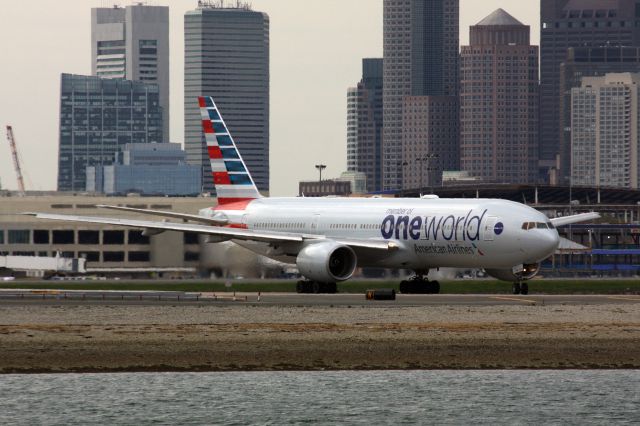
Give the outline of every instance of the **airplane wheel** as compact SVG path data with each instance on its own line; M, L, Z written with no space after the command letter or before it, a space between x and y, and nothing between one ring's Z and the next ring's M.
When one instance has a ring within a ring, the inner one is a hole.
M314 281L312 284L312 293L317 294L319 294L321 291L323 286L319 283Z
M521 293L521 287L520 283L513 283L512 289L512 293L515 295L517 295Z
M337 283L328 283L326 287L326 293L331 294L335 294L338 292L337 289Z
M439 294L440 292L440 283L437 281L432 281L430 282L431 292L433 294Z
M296 291L298 294L305 293L305 282L303 281L298 281L296 285Z
M522 283L521 285L520 294L525 295L527 295L529 292L528 284L526 283Z
M400 283L399 290L400 288L400 293L405 294L407 294L409 291L409 284L407 281L403 281Z

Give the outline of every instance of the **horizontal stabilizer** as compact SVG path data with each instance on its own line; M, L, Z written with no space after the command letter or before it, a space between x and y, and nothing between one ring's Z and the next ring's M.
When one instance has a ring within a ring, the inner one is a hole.
M555 227L559 227L571 224L585 222L595 220L601 217L599 213L592 212L590 213L586 213L575 215L555 218L550 220Z
M202 216L189 214L154 210L141 209L128 207L103 205L99 205L96 207L107 209L131 212L134 213L152 215L156 216L173 218L202 223L217 226L227 225L229 221L225 218L215 218L217 217L210 218Z
M557 250L560 252L582 252L590 250L589 248L581 244L575 242L566 238L560 237L559 245Z

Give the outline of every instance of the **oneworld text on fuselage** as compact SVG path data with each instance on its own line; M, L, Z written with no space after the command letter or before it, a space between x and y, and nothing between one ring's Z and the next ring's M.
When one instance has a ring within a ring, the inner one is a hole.
M381 234L384 239L409 240L432 240L436 241L440 239L446 241L480 241L481 224L488 210L479 213L471 210L464 216L448 215L411 216L412 210L406 209L407 214L397 214L391 213L386 216L381 225Z

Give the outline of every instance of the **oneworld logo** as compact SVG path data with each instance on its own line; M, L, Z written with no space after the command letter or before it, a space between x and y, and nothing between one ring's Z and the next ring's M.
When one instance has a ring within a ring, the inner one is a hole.
M447 241L476 241L480 239L481 224L488 210L484 210L481 214L470 210L466 215L462 216L449 215L447 216L414 216L389 214L382 222L381 231L383 239L412 240L432 240L436 241L440 239ZM496 227L495 232L499 235Z

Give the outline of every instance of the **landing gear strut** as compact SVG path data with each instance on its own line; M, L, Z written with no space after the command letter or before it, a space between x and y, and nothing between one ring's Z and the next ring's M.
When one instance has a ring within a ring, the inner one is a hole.
M337 293L337 283L322 283L314 281L298 281L296 287L297 293L314 294L318 294L322 293L327 294L333 294Z
M402 281L400 284L400 292L403 294L438 294L440 291L440 283L437 281L429 281L424 275L420 274L416 274L416 276L407 281Z
M528 285L529 284L525 283L515 282L517 283L513 283L512 289L512 293L515 295L521 294L522 295L527 295L529 291Z

